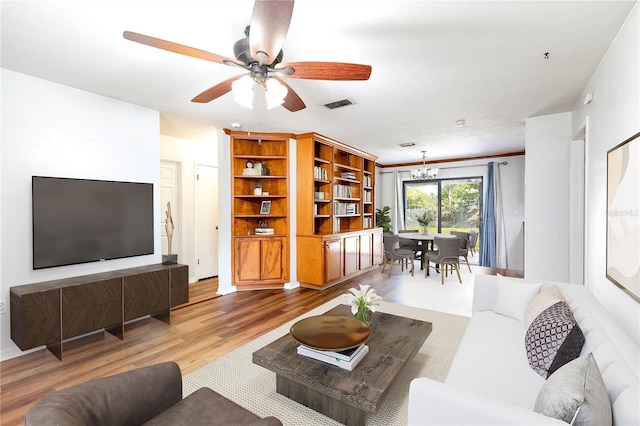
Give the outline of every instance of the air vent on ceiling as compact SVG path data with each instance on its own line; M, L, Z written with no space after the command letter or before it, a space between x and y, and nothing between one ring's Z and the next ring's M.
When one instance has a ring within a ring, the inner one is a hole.
M323 105L326 107L333 110L334 109L354 104L351 100L345 98L345 99L340 100L325 104Z
M398 144L399 146L404 148L406 147L410 147L415 146L415 143L413 142L407 142L403 143L400 143Z

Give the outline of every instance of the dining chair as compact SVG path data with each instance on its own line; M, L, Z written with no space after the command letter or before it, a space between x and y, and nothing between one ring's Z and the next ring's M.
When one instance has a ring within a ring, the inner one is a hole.
M475 250L478 236L477 231L473 229L472 229L470 230L469 231L469 250L472 255L473 255L477 254Z
M459 246L459 256L464 259L469 269L469 273L471 270L470 265L468 261L469 233L461 231L451 231L450 233L457 236L459 239L460 248Z
M409 249L413 251L415 259L421 260L422 250L422 246L421 241L417 240L410 239L404 238L399 238L399 247L402 249ZM419 230L411 229L398 230L398 234L407 233L417 233Z
M459 238L444 237L434 236L434 245L438 247L438 251L428 251L424 253L424 259L426 263L425 268L425 277L429 277L429 268L434 267L437 271L439 264L440 266L441 282L443 286L445 275L448 275L448 267L455 269L460 283L462 284L461 276L459 270L459 249L460 245ZM434 266L433 266L429 263L434 263Z
M383 265L381 273L384 273L387 263L389 266L389 271L388 276L391 275L393 264L396 260L400 263L402 271L404 270L405 261L410 261L411 267L411 275L414 276L414 259L415 259L413 250L401 248L399 246L399 235L383 235L384 259Z

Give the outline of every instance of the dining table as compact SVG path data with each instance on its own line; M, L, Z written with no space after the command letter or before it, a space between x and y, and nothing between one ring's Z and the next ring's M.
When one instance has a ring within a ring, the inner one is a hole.
M434 237L449 238L457 238L457 236L452 234L436 233L409 232L405 233L399 233L398 235L400 239L409 239L422 242L423 252L426 251L429 245L433 251L433 245ZM420 269L423 270L424 268L424 256L421 256L421 264Z

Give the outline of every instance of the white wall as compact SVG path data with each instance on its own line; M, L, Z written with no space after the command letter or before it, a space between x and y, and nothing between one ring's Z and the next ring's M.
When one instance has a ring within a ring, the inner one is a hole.
M181 222L178 226L182 233L181 240L181 248L182 258L178 261L189 266L189 282L196 282L197 262L196 195L196 177L198 164L218 167L218 136L217 129L211 128L194 133L185 129L177 130L163 114L160 123L160 156L162 160L174 161L179 163L181 172L180 181L180 194Z
M558 114L527 119L526 124L526 150L525 199L526 206L525 223L525 275L527 279L567 282L569 275L569 172L571 132L571 113Z
M619 323L623 325L640 344L640 304L632 299L606 278L605 266L606 260L606 195L607 151L634 134L640 131L640 4L636 4L630 15L585 89L573 112L572 123L574 133L588 116L586 159L586 208L587 212L586 225L586 243L587 247L586 260L585 283ZM593 103L585 105L581 101L587 93L593 93Z
M156 111L2 69L2 103L1 118L2 124L1 193L1 241L0 298L8 301L11 286L131 267L160 262L159 157L159 117ZM154 184L154 228L156 236L153 255L33 271L32 265L31 216L31 175L146 182ZM0 356L4 359L21 354L10 338L10 314L0 316Z
M490 161L498 162L507 161L508 165L500 166L503 200L503 206L507 244L507 264L510 269L522 270L524 265L523 256L523 245L522 224L525 212L524 183L524 176L525 160L524 156L514 156L510 157L498 157ZM375 209L381 208L385 205L391 206L392 223L395 223L395 204L393 198L395 182L395 176L394 171L411 169L407 166L396 168L378 168L376 180ZM453 162L441 165L438 178L449 178L482 177L486 188L487 160L474 160L461 162ZM394 224L394 232L397 232L397 228Z

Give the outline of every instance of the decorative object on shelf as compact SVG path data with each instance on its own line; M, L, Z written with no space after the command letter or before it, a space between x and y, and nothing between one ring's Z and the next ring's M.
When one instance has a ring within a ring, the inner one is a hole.
M269 222L266 220L261 220L259 223L259 227L262 228L269 228Z
M167 255L163 257L162 264L177 264L177 254L172 254L172 240L174 232L175 227L173 222L170 202L167 202L167 209L165 213L165 230L167 238L167 242L168 246Z
M346 303L351 306L351 312L354 314L355 318L365 323L369 321L371 312L375 312L382 298L368 285L359 284L359 289L351 288L349 293L346 294Z
M254 184L254 195L262 195L262 185L258 183L256 184Z
M411 173L411 178L414 180L427 180L436 178L439 170L440 169L436 168L428 169L426 165L426 151L422 151L422 156L423 164L421 168L412 170Z
M369 337L371 333L370 327L365 323L353 317L338 315L319 315L305 318L295 323L290 330L290 334L294 340L307 347L320 350L341 351L357 347L366 341Z
M389 215L390 211L390 207L385 205L382 209L376 209L376 226L383 228L383 233L387 234L391 234L393 229L391 225L391 219Z
M271 208L271 201L262 201L261 203L260 214L262 214L266 215L270 214Z
M420 214L416 214L416 219L420 225L422 229L421 230L422 233L428 233L428 227L430 223L434 220L434 217L431 211L427 210L426 210Z

